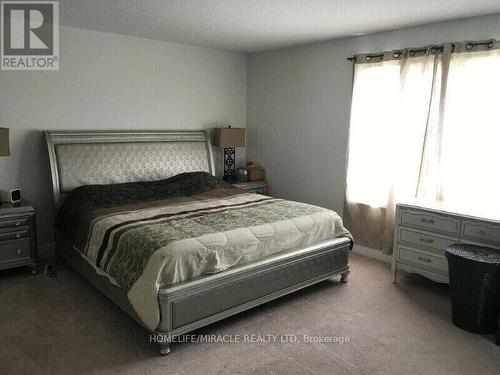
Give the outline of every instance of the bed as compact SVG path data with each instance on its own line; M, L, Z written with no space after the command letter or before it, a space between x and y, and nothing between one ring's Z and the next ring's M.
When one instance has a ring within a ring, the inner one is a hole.
M352 243L352 238L335 212L320 207L249 193L233 187L215 177L211 143L204 131L157 131L153 132L115 131L86 132L44 131L51 169L56 217L56 256L69 265L151 333L149 340L160 344L160 354L170 353L173 338L339 274L342 282L346 282L349 274L348 256Z

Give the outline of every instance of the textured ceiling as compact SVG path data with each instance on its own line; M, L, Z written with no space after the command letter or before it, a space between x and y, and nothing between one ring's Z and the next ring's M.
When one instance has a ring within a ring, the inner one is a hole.
M252 52L341 37L362 33L367 33L444 20L500 12L500 0L494 0L225 0L60 0L61 24L76 27L147 38L248 52Z

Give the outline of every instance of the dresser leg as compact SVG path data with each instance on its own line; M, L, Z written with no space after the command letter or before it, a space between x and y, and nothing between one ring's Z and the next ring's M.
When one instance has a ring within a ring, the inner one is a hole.
M63 264L62 253L63 249L62 248L62 244L58 243L60 242L56 240L55 254L55 258L56 264L61 265Z
M397 280L397 267L395 259L395 255L393 255L393 258L391 264L391 271L393 278L393 284L396 284Z
M341 279L339 280L343 283L347 283L348 282L348 278L350 273L350 271L347 271L341 274Z
M34 275L38 274L38 264L34 264L29 266L30 268L31 274Z

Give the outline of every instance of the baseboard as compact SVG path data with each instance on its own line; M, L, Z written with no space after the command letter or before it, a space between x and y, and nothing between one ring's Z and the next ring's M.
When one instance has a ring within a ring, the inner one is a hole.
M48 244L46 245L42 245L37 247L38 256L40 259L44 259L51 258L55 256L55 244Z
M391 263L392 257L392 256L384 254L380 250L374 249L360 245L355 244L352 251L357 254L375 259L388 263Z

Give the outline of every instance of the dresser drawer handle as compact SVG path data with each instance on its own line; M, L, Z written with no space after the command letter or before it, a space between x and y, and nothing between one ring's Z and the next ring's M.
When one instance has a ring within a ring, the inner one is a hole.
M16 233L15 237L17 238L15 239L20 239L21 238L21 234L20 233Z
M431 224L431 225L435 223L436 222L432 219L429 219L421 218L421 222L424 223Z
M16 221L15 224L15 226L20 226L21 222L20 221Z
M430 244L434 243L434 240L430 238L420 237L419 240L420 241L424 243Z
M22 254L22 249L18 248L16 251L16 252L18 255Z
M426 263L432 263L432 260L429 258L425 258L421 256L419 256L418 259L419 260Z

